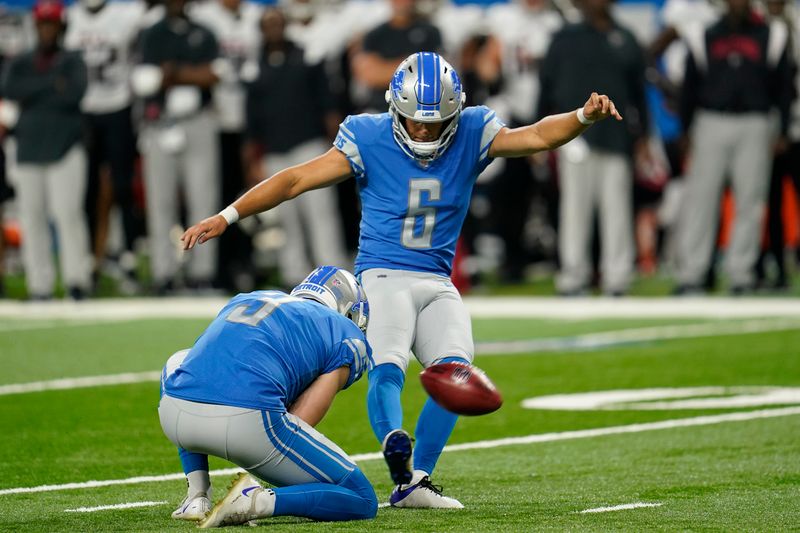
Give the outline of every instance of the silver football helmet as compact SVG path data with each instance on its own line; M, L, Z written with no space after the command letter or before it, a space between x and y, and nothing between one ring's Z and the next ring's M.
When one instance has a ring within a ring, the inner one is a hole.
M454 68L438 54L431 52L419 52L408 57L397 68L386 94L386 99L393 122L392 126L395 140L403 151L411 157L423 162L429 162L443 154L454 138L465 99L460 78ZM403 118L425 123L445 122L445 126L437 140L428 142L415 141L410 136L405 126Z
M292 296L314 300L345 316L354 322L362 331L366 331L369 318L369 305L364 291L357 279L349 271L333 266L322 266L313 271L298 285L291 292Z

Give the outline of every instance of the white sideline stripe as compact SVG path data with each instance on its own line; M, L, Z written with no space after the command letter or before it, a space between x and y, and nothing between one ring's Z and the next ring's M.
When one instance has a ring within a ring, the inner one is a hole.
M494 297L466 296L464 301L471 315L476 318L498 318L502 317L556 319L625 318L684 318L695 317L718 318L744 318L789 316L800 317L800 298L738 298L716 297L680 298L580 298L568 299L552 297ZM224 297L205 298L184 297L180 298L127 298L94 300L86 302L57 301L39 302L0 301L0 319L52 320L56 319L101 321L164 318L213 318L228 301Z
M148 382L160 380L161 371L147 371L136 373L125 373L109 375L90 376L24 383L18 384L0 385L0 396L7 395L54 390L62 390L102 386Z
M592 429L549 433L481 441L446 446L443 451L450 452L480 449L487 449L508 446L559 441L643 432L656 430L709 425L731 422L736 422L796 415L800 415L800 407L790 407L746 412L704 416ZM21 487L0 490L0 495L43 492L99 487L115 485L144 483L184 479L185 475L181 473L153 476L142 476L124 479L80 482L55 485L46 485L31 487ZM353 455L349 457L355 462L376 460L384 458L380 452L374 452ZM230 468L211 471L211 475L230 475L243 471L237 468Z
M784 318L765 320L754 320L742 322L718 322L705 324L664 326L619 330L563 337L556 337L511 341L476 342L476 353L482 357L526 353L589 350L643 342L724 335L733 335L792 330L800 328L800 319ZM160 380L160 371L145 372L81 377L15 384L0 385L0 396L51 390L59 390L156 381Z
M663 505L662 503L657 503L637 502L635 503L618 505L616 506L602 507L583 510L579 512L580 514L597 513L609 512L613 511L634 509L639 508L655 507L659 507Z
M48 319L44 320L27 321L17 322L13 321L0 323L0 332L17 331L74 327L87 326L94 326L100 324L126 322L131 321L125 317L99 318L84 320L65 320L61 319L53 320Z
M486 356L549 351L586 350L629 344L655 341L729 335L749 334L800 329L800 318L774 318L768 320L726 321L698 324L670 325L628 329L584 334L572 336L509 341L483 342L476 343L476 353Z
M142 507L147 507L164 505L168 503L167 501L144 501L140 502L134 502L118 504L98 506L94 507L81 507L74 509L65 509L64 512L69 512L86 513L106 510L135 508Z
M180 473L152 476L141 476L122 479L109 480L78 482L54 485L42 485L34 487L24 487L0 490L0 495L13 494L46 492L76 489L93 488L118 485L135 484L185 479L185 473ZM244 471L238 468L230 468L228 469L221 469L210 472L211 475L231 475Z

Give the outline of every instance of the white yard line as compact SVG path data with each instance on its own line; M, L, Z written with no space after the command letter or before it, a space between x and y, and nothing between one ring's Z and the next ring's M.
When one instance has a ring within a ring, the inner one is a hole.
M738 422L787 416L800 415L800 407L784 408L677 419L610 427L532 435L480 441L445 446L444 452L452 452L479 449L488 449L507 446L551 442L616 435L685 427L704 426L732 422ZM92 488L116 485L144 483L184 479L183 472L157 476L142 476L124 479L78 482L63 484L12 488L0 490L0 495L46 492L75 489ZM383 459L380 452L351 455L351 459L357 462ZM242 470L235 468L211 471L211 475L224 475L229 476Z
M540 318L544 319L681 318L697 317L714 318L800 316L800 298L737 298L715 297L683 298L603 298L497 297L466 296L464 300L471 315L476 318ZM163 318L213 318L228 301L225 297L209 298L130 298L93 300L85 302L58 301L48 302L28 302L0 301L0 319L109 321Z
M158 506L167 504L167 501L144 501L140 502L134 502L100 506L92 507L81 507L74 509L65 509L64 512L86 513L106 510L123 509Z
M653 507L659 507L663 505L662 503L652 502L654 503L640 502L618 505L614 506L594 508L580 511L579 514L599 513L633 509Z
M700 324L669 325L619 330L568 336L512 341L476 342L476 353L483 355L504 355L508 354L553 351L565 351L586 350L630 344L664 340L747 334L793 330L800 329L800 318L774 318L766 320L724 321Z
M90 376L14 384L0 385L0 396L7 395L54 390L63 390L92 387L158 381L161 376L161 371L148 371L136 373L125 373L109 375Z
M800 318L775 318L767 320L727 321L699 324L671 325L628 329L561 337L556 337L511 341L476 342L476 353L482 357L515 354L562 351L566 352L606 348L629 344L689 338L760 333L800 329ZM52 390L59 390L158 381L160 377L160 371L143 372L79 377L35 382L0 385L0 396Z
M120 485L137 484L175 480L182 480L186 478L183 472L180 473L150 476L140 476L123 479L107 480L95 480L83 482L77 482L54 485L42 485L34 487L24 487L0 490L0 496L8 494L32 493L58 491L65 490L93 488ZM242 471L240 468L231 468L227 469L221 469L210 472L211 475L222 475L229 476Z
M689 298L651 297L612 298L598 297L583 298L493 297L466 297L465 301L472 316L483 318L499 318L503 317L557 319L605 319L626 318L643 319L666 318L743 318L791 316L800 317L800 298L752 298L706 297Z
M105 318L97 318L82 320L51 319L41 320L12 320L5 322L0 322L0 332L26 331L43 329L66 328L85 326L95 326L101 324L127 322L131 320L123 317Z

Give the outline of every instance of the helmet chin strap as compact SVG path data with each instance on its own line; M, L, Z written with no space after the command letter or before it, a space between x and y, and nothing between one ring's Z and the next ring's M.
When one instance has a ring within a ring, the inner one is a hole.
M407 141L409 145L413 152L423 157L428 157L433 155L439 147L439 143L438 140L429 142L415 141L411 139Z
M453 117L449 119L449 122L436 140L427 142L413 140L410 136L405 126L402 121L403 117L397 110L393 103L390 102L389 111L393 121L393 132L395 140L403 151L411 157L424 164L429 163L444 153L451 143L455 134L457 128L460 111Z

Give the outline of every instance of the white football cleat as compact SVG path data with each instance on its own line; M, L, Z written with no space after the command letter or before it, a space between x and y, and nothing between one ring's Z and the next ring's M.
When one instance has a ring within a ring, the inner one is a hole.
M428 476L425 476L414 483L396 486L390 497L390 503L392 507L409 508L461 509L465 507L458 500L448 497L442 495L442 488L432 484Z
M170 516L174 519L192 521L198 521L204 519L206 514L211 510L211 502L206 494L202 493L190 498L186 496L179 506Z
M269 516L269 514L260 514L256 511L258 495L266 491L258 481L248 473L241 473L233 482L227 494L206 516L204 520L199 524L199 528L207 528L231 525L241 525L253 520ZM272 506L274 510L274 494Z

